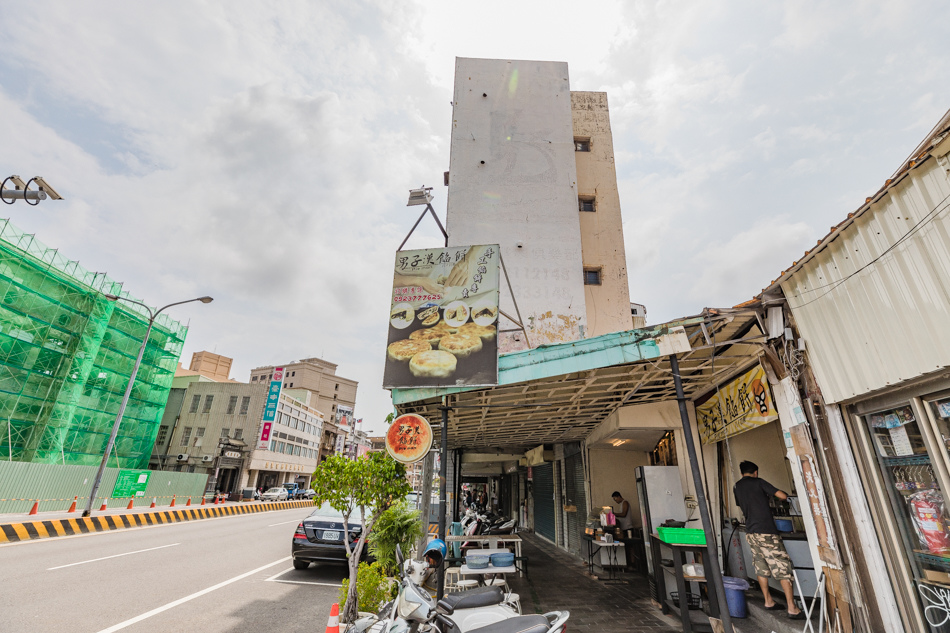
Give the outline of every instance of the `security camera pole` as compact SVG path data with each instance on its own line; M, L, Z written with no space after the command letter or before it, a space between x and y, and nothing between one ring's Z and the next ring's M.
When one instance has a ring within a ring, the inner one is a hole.
M0 199L6 204L12 204L17 200L24 200L29 206L37 206L39 202L48 198L55 200L60 200L63 198L41 177L34 177L25 183L18 175L11 175L0 182ZM14 184L14 189L7 189L5 184L9 181ZM32 183L37 183L38 190L30 190L29 188Z
M95 477L86 508L81 516L86 517L90 516L108 459L114 445L118 430L134 384L136 376L144 354L155 319L166 309L174 306L197 301L204 303L209 303L214 300L210 296L206 296L169 304L155 311L145 304L135 300L110 294L105 294L106 299L114 302L120 300L139 305L146 309L150 316L147 329L141 345L116 417L114 425L99 467Z

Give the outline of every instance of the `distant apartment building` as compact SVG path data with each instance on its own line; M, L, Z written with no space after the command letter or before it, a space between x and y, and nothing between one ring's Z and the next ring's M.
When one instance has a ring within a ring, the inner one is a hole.
M630 307L622 222L606 93L571 91L567 63L457 58L447 208L447 227L450 245L499 244L531 347L631 329ZM499 340L501 352L525 348L521 333L510 333ZM502 310L513 309L507 302L502 291Z
M340 421L347 413L351 416L355 406L358 382L336 375L337 365L319 358L308 358L281 365L259 367L251 370L250 384L268 383L272 379L275 367L280 366L285 367L283 389L302 389L313 393L311 401L312 405L334 421Z
M260 380L250 384L233 381L227 378L232 359L200 351L194 358L188 371L180 368L160 427L151 463L152 468L191 472L206 472L209 476L209 489L235 494L243 487L266 488L294 481L304 486L309 485L312 474L320 462L333 452L339 428L312 404L313 394L307 390L287 389L282 391L269 442L265 450L257 447L270 382Z
M131 298L122 285L103 273L91 272L13 226L8 220L0 220L0 412L0 460L70 465L96 465L100 464L149 321L143 309L120 298ZM146 467L188 328L163 314L155 320L107 466L137 469ZM120 300L110 300L107 295L119 296Z

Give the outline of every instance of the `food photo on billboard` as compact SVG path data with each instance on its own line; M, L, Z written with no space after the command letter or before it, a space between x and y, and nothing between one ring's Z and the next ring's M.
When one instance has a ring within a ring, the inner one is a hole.
M439 248L396 252L394 266L394 280L389 318L386 362L384 372L384 388L406 388L452 386L484 386L497 384L497 334L500 258L498 244Z

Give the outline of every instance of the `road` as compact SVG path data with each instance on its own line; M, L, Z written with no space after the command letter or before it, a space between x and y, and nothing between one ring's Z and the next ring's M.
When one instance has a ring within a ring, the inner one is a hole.
M336 602L340 583L347 573L345 565L312 566L307 570L294 570L289 557L292 535L299 521L310 512L305 508L35 541L0 546L0 631L15 633L43 632L59 630L80 633L123 633L199 631L213 633L324 631L332 602Z

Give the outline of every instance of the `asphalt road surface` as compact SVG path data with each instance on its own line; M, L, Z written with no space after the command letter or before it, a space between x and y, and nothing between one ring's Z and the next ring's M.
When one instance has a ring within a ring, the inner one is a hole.
M0 630L11 633L59 631L81 633L143 632L264 633L305 632L322 633L326 626L331 604L337 600L341 580L348 576L345 565L312 565L306 570L294 570L289 556L293 531L309 509L279 511L27 542L0 546Z

